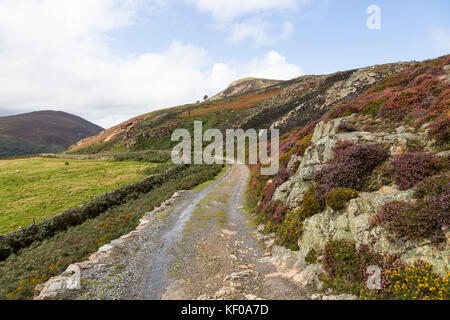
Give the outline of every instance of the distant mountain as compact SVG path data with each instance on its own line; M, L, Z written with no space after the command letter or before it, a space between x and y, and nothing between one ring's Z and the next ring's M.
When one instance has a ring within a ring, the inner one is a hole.
M62 152L78 141L87 137L95 135L104 129L80 117L68 113L57 111L39 111L34 112L4 117L0 117L0 157L17 156L42 153L55 152Z

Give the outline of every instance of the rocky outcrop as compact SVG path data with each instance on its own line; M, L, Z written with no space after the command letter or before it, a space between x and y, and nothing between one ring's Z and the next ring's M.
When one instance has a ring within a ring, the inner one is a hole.
M230 97L243 94L273 86L283 82L282 80L256 79L258 78L245 78L232 82L225 90L214 96L209 99L209 101L214 101L219 100Z
M312 182L313 174L333 158L333 147L340 141L350 141L356 143L376 143L389 148L391 155L401 154L405 152L409 141L413 141L423 138L421 135L405 131L406 129L402 127L397 129L395 133L379 132L372 133L368 132L358 131L346 133L340 133L339 128L341 124L355 120L356 114L350 116L336 119L326 122L322 122L318 123L314 131L312 139L313 145L307 148L299 166L295 174L275 191L273 198L274 201L281 201L291 208L299 206L303 196ZM300 161L297 157L296 161Z
M366 192L360 193L358 198L351 200L346 209L339 211L334 211L330 208L305 220L303 225L304 231L298 242L299 249L297 258L302 262L311 250L318 252L322 251L326 242L330 240L352 240L358 245L368 245L378 252L388 254L398 254L407 263L413 263L420 260L431 264L437 272L443 275L445 271L450 269L450 251L449 242L439 245L434 245L428 242L404 241L400 239L393 240L386 235L380 227L374 228L370 227L370 221L382 206L393 201L400 201L413 202L413 190L400 191L394 186L388 185L375 192ZM295 175L277 189L272 199L281 201L291 208L298 207L306 191L312 183L312 177L315 172L332 159L333 155L332 149L338 141L348 140L357 143L377 143L389 148L391 156L405 152L409 141L414 140L426 140L423 134L409 132L403 127L398 128L393 132L361 132L339 133L338 127L344 122L354 120L356 115L319 123L316 127L312 139L313 145L307 149ZM445 152L439 156L446 156ZM450 239L450 232L446 238Z
M371 228L370 221L382 205L395 201L412 201L412 191L398 191L396 188L385 188L373 193L363 193L357 198L350 201L347 208L342 211L335 212L330 208L304 221L304 232L298 242L300 259L304 259L310 251L321 252L326 242L330 240L348 240L353 241L358 245L367 245L371 247L377 252L387 254L398 254L403 261L410 264L420 260L433 265L436 272L444 275L446 270L450 270L450 247L448 243L441 245L434 245L426 241L419 242L398 240L394 241L386 235L380 227Z

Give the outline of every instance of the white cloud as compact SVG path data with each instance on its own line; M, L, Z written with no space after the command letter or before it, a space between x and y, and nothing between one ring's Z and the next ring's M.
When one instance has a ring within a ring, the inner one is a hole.
M254 43L260 45L266 45L271 44L278 39L284 39L290 37L294 30L294 25L290 22L286 21L281 25L282 31L279 35L272 35L269 29L273 29L274 25L267 22L250 18L256 14L264 13L266 17L284 13L293 12L304 6L312 3L316 0L219 0L184 0L193 5L199 10L211 13L217 24L220 29L231 34L229 38L232 43L236 43L253 38Z
M277 79L284 80L288 80L299 76L303 74L302 69L298 66L294 64L289 64L284 56L279 53L275 51L271 51L261 59L254 59L244 67L247 76L263 78Z
M287 79L300 75L301 71L299 67L288 63L282 55L274 51L261 58L256 58L246 63L228 64L215 62L204 49L174 40L166 50L125 57L115 54L108 46L108 31L136 23L137 11L142 4L148 5L150 1L132 0L40 0L0 0L0 114L13 110L18 113L44 109L62 110L80 115L103 126L108 127L137 115L160 108L192 102L206 94L210 95L224 89L226 85L240 77L249 76ZM167 2L164 0L156 0L151 5Z
M294 31L294 27L292 23L288 21L284 21L281 26L281 32L277 33L269 32L275 25L256 19L251 19L243 22L233 23L229 25L230 33L228 40L232 43L236 44L249 39L253 41L257 45L270 45L274 43L279 39L287 39L292 35Z
M310 3L312 0L237 0L186 0L189 2L194 4L200 10L210 12L214 17L216 19L223 22L226 21L230 21L251 13L266 11L281 10L292 10L303 4Z
M280 36L282 39L288 38L292 35L294 31L294 27L292 23L288 21L284 21L282 25L282 32Z
M450 51L450 29L442 28L438 28L430 30L430 33L434 46L440 50Z
M240 23L235 23L230 26L230 30L231 34L229 40L233 43L238 43L250 38L252 38L255 43L259 45L266 45L270 44L274 41L267 33L268 25L263 22L244 22Z

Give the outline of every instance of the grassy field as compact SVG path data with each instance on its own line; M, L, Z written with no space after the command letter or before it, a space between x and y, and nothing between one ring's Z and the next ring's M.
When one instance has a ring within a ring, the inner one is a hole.
M135 229L142 215L171 197L176 190L188 190L216 176L222 168L218 165L212 166L197 166L193 165L178 174L146 194L141 194L138 198L121 205L113 207L97 217L86 221L80 225L69 228L67 231L56 234L53 238L37 243L10 256L6 261L0 262L0 299L32 299L35 285L44 282L53 276L59 275L72 263L83 261L87 259L89 255L105 244Z
M157 165L146 163L130 161L117 162L106 160L72 160L37 158L14 160L0 160L0 234L15 230L21 226L30 225L35 217L36 222L52 216L72 207L82 204L102 193L116 189L139 180L145 176L144 169Z

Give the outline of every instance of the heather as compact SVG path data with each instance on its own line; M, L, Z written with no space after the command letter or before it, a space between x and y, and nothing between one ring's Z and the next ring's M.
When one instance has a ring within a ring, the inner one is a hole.
M326 194L336 188L347 188L357 190L362 190L368 178L374 169L388 159L388 151L381 147L375 144L360 145L347 141L341 141L333 148L334 156L332 161L324 166L314 174L314 180L319 184L316 188L316 194L323 202Z
M350 101L339 104L328 113L326 120L343 117L356 113L382 120L393 128L401 124L407 123L417 128L430 122L429 136L436 140L437 145L444 149L448 148L450 121L448 110L450 103L450 84L442 78L446 76L443 66L450 64L450 56L444 56L437 59L417 63L401 72L389 76L362 94Z
M428 153L406 153L394 157L390 164L391 177L400 190L406 190L415 186L425 178L432 175L436 174L440 168L440 161L434 154Z
M446 242L445 233L450 225L450 191L448 190L437 196L430 197L415 204L397 201L385 205L380 208L377 214L370 223L375 226L381 226L387 233L390 238L399 238L405 240L428 240L434 243Z
M382 206L378 212L369 212L374 217L370 223L373 228L378 226L388 240L398 243L427 243L433 246L441 246L446 240L445 234L450 226L450 186L448 178L449 160L435 155L439 151L448 150L450 120L448 113L450 90L443 67L450 64L450 55L435 60L412 64L402 71L395 73L376 84L370 89L348 101L339 102L328 112L319 119L282 137L280 151L281 165L285 170L293 156L305 156L306 149L311 146L311 137L317 123L356 114L347 120L342 121L334 133L349 133L357 131L368 131L372 134L359 138L360 142L338 141L333 150L333 159L319 167L313 175L313 181L309 181L307 162L305 168L305 183L313 182L300 203L291 199L298 190L291 190L288 202L297 204L295 208L286 209L281 201L273 202L272 198L276 188L267 185L267 180L259 179L260 187L252 175L254 189L266 189L253 199L263 210L265 218L259 221L267 223L267 231L276 232L280 244L296 251L303 233L314 231L304 224L305 219L322 212L326 205L334 211L334 218L361 192L376 192L381 195L412 189L414 193L414 201L395 201ZM419 262L413 265L405 265L399 256L383 255L364 245L357 246L353 241L332 240L321 251L310 250L306 258L313 263L321 261L327 273L323 280L326 285L338 292L351 292L363 298L374 299L449 299L447 279L433 272L432 266ZM378 264L382 270L382 290L370 290L366 289L367 267ZM307 155L316 170L317 166L316 152L321 156L323 145L317 144ZM286 180L297 172L297 162L285 176ZM427 271L431 282L421 276ZM330 138L338 140L339 136L330 134ZM296 189L301 182L293 180ZM381 188L395 184L395 188ZM397 155L391 157L389 149Z

